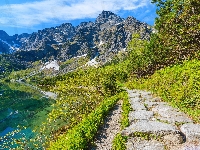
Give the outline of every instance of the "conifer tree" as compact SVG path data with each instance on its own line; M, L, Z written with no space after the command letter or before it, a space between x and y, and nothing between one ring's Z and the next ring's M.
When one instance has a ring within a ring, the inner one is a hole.
M155 27L158 32L154 40L154 44L152 47L157 55L160 55L160 63L171 64L187 59L197 57L200 49L200 1L198 0L152 0L152 3L155 3L157 6L157 11L158 17L156 18Z

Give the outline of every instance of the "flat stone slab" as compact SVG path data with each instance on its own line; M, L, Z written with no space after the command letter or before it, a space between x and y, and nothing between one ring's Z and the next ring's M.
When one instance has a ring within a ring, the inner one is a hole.
M142 101L141 98L137 97L131 97L130 99L130 103L132 103L132 104L136 102L141 102Z
M164 117L169 118L176 116L182 116L186 118L188 118L186 114L182 112L176 111L172 109L173 110L167 110L169 111L165 110L160 110L157 112L160 116Z
M170 135L165 135L162 140L166 145L176 145L181 144L185 142L185 137L183 135L177 134L168 134Z
M175 114L173 115L172 115L169 117L168 118L164 117L159 117L159 116L156 118L162 121L167 121L167 122L172 124L179 123L192 123L193 122L190 118L183 116L176 116Z
M140 110L138 111L133 111L129 113L129 121L132 122L135 120L148 120L153 117L153 112L152 111Z
M143 102L148 100L153 99L152 95L142 95L140 96L143 101Z
M133 98L141 96L139 95L141 94L130 93L128 94L129 98Z
M168 121L166 122L171 123L173 124L177 122L178 123L191 123L193 122L190 118L189 119L185 113L179 111L179 110L172 107L168 105L162 104L160 104L158 105L151 109L151 110L159 115L157 118L158 119L164 121Z
M167 103L165 102L155 102L148 100L144 102L145 105L146 103L147 107L151 107L159 105L167 105Z
M125 90L129 93L137 93L137 90L131 90L127 89Z
M177 109L165 104L166 103L162 103L152 108L152 112L153 111L157 113L162 117L169 118L176 116L181 116L189 119L185 113L181 112Z
M139 97L141 94L138 93L130 90L126 92L128 92L128 95L130 98L135 97Z
M156 98L152 98L151 101L156 102L161 102L163 100L159 97L154 97Z
M188 124L183 124L180 128L181 132L185 134L186 138L186 141L200 141L200 124L186 123Z
M138 94L139 92L142 96L151 95L153 94L151 92L143 91L138 91Z
M200 144L190 143L183 143L185 144L178 145L168 146L168 149L173 150L200 150Z
M154 111L160 113L158 112L172 111L178 111L178 110L168 105L164 104L160 104L158 105L153 108L152 107L152 111Z
M130 97L135 96L141 96L152 95L152 93L150 92L139 90L127 90L128 93Z
M130 136L135 134L133 133L141 132L139 133L151 134L155 135L162 136L170 134L178 134L179 132L180 131L176 130L176 127L170 124L165 123L157 121L151 121L141 120L137 122L124 129L122 132L123 136L124 135Z
M133 110L137 111L142 110L146 110L146 107L144 106L145 105L139 102L134 102L136 103L131 103L131 107L132 105Z
M129 138L127 144L126 143L127 150L165 150L163 143L159 142L155 140L150 141L144 140L142 140L138 138Z

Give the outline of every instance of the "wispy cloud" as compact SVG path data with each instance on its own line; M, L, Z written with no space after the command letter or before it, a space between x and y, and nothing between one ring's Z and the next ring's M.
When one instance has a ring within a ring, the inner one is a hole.
M42 23L55 22L59 20L60 21L68 21L76 19L93 18L97 17L98 14L103 10L107 10L112 11L116 13L119 11L124 10L135 10L139 9L143 7L147 7L150 3L150 0L43 0L41 1L30 2L19 4L13 4L0 6L0 24L3 25L10 26L25 27L37 25Z

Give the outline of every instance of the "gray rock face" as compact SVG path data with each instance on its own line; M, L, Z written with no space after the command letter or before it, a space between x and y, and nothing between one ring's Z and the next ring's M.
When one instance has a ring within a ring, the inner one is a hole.
M130 126L123 131L122 130L122 134L130 136L134 134L134 133L138 133L138 132L140 133L151 134L159 136L169 135L170 134L174 134L178 133L178 131L175 126L174 126L170 124L164 123L157 121L152 121L143 120L139 121L130 125Z
M129 121L132 122L136 120L151 120L149 119L153 117L153 112L151 111L141 110L139 111L134 111L129 113Z
M200 142L196 143L191 143L185 142L187 143L175 145L168 147L170 150L200 150Z
M129 112L129 118L130 126L124 129L120 134L128 136L127 149L130 150L160 150L164 149L177 150L200 150L200 124L194 124L193 122L185 113L181 112L177 109L170 106L165 102L162 102L161 98L157 97L153 97L151 93L146 91L132 90L127 90L129 97L130 104L134 111Z
M158 105L153 108L152 107L152 111L153 111L159 114L160 115L156 118L163 121L166 121L170 123L185 123L192 122L192 120L186 116L183 112L180 112L176 109L171 107L171 106L162 103Z
M182 133L183 132L186 136L186 140L189 141L199 141L200 143L200 124L186 123L188 124L183 124L180 129Z
M130 100L131 103L140 102L142 101L142 99L138 97L131 97Z
M19 34L21 35L16 34L12 36L9 36L5 31L1 30L0 31L0 55L1 53L6 54L11 54L16 51L18 51L21 45L28 39L30 35L28 34Z
M127 140L129 141L127 143L126 147L127 145L127 150L165 150L164 145L164 144L158 141L154 140L150 141L137 138L131 138Z
M104 28L106 28L113 25L120 23L125 19L121 18L115 14L109 11L103 11L97 18L95 22L97 24L100 26L101 30Z
M145 106L143 106L145 105L139 102L134 102L136 103L131 103L131 105L134 111L135 110L146 110Z
M154 107L158 105L166 105L168 103L162 102L156 102L148 101L148 100L143 103L146 105L148 106L146 107L152 108L154 105Z
M79 25L75 27L69 23L65 23L61 25L56 27L46 28L33 33L27 36L20 35L16 35L11 38L5 32L1 31L0 39L5 40L8 44L0 40L0 53L9 53L9 47L13 46L12 39L14 39L14 42L20 46L15 48L19 48L13 55L14 58L23 61L32 62L40 60L44 62L54 59L60 61L65 61L74 57L83 55L87 55L88 58L92 59L95 57L99 64L103 64L109 61L120 51L124 51L129 42L132 38L132 33L139 33L141 38L149 40L152 29L148 24L141 22L132 17L125 19L109 11L103 11L97 18L95 22L83 22ZM11 44L11 46L8 45Z
M0 39L3 39L4 40L9 38L9 36L5 31L1 30L0 31Z
M170 135L165 135L163 138L164 143L168 145L173 145L182 144L184 141L184 137L179 134L168 134Z
M165 121L172 124L179 123L190 123L193 121L191 119L183 116L178 116L172 115L172 116L167 118L165 117L158 117L156 118L162 121Z

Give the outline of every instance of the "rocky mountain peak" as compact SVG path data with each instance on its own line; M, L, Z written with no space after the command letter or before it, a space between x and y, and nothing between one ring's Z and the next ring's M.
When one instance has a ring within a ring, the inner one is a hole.
M13 58L23 62L32 62L40 60L46 62L52 59L62 62L64 62L72 58L76 58L78 56L86 56L92 60L96 59L99 64L103 64L107 62L113 58L119 51L125 51L128 44L132 37L132 33L139 33L142 39L148 40L152 31L148 24L140 22L133 17L129 17L125 19L109 11L104 11L97 17L95 22L81 22L78 26L74 27L71 23L64 23L59 26L48 28L43 29L38 31L31 34L25 34L10 36L7 35L5 32L0 30L0 36L4 37L8 36L6 39L0 41L0 53L8 53L12 54Z
M123 19L110 11L102 11L101 15L100 13L95 22L97 24L102 24L107 23L114 24L119 23L123 21Z
M137 19L131 16L130 16L128 17L127 17L125 21L130 23L137 22L139 21L135 20Z
M0 39L2 39L3 40L8 38L9 36L5 31L1 30L0 31Z

